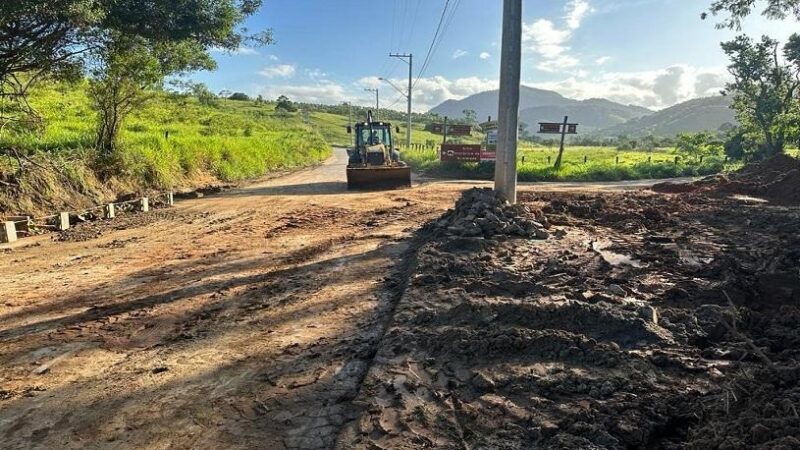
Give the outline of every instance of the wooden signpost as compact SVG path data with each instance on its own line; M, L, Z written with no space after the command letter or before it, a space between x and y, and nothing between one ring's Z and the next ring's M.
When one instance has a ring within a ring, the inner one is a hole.
M561 165L564 147L565 138L566 134L577 134L577 123L568 123L568 116L565 115L563 123L547 122L539 122L540 130L539 128L539 133L544 134L560 134L561 136L559 151L554 167L555 169L559 169Z

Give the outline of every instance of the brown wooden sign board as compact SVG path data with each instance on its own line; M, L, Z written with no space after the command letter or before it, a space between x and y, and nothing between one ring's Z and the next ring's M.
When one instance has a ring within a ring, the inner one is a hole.
M452 124L447 124L447 134L450 136L466 136L470 135L472 130L470 125ZM433 123L430 127L430 131L435 134L444 134L444 124L440 123Z
M546 134L562 134L563 123L549 122L540 122L539 124L540 126L539 133ZM577 123L567 123L566 126L565 134L577 134Z
M453 144L445 144L441 146L440 159L444 162L481 162L481 145Z

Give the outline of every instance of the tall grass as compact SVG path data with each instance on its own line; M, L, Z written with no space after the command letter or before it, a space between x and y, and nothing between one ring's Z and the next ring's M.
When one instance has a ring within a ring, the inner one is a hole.
M726 163L723 157L705 158L702 162L682 155L677 155L670 149L661 149L653 152L637 151L620 151L606 147L581 147L569 148L565 150L561 168L557 171L553 167L558 150L526 145L521 145L517 163L519 181L615 181L709 175L734 167L735 163ZM416 171L436 176L483 179L491 179L494 174L494 163L440 163L438 148L424 148L422 149L405 149L401 157Z
M331 154L330 146L312 124L305 124L298 115L277 116L273 105L242 101L221 100L214 106L200 104L196 99L174 96L163 93L154 93L145 106L128 117L121 132L118 154L113 156L115 175L153 187L165 187L190 184L192 178L201 175L211 175L223 181L237 181L257 177L278 169L310 165L319 162ZM28 153L85 153L93 151L95 113L86 94L86 84L69 85L52 83L41 86L33 92L31 103L44 118L46 127L43 133L7 134L0 139L0 146L16 148Z

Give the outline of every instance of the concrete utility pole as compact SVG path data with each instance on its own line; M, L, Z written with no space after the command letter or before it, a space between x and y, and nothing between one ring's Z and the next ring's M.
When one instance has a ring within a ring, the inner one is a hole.
M504 0L503 7L503 23L498 118L497 156L495 172L495 189L506 197L511 204L516 203L517 169L516 164L517 148L520 83L522 16L522 0Z
M396 54L390 53L389 56L398 58L406 62L409 66L408 79L408 90L406 95L407 99L407 120L406 143L407 147L411 148L411 138L412 116L412 80L413 58L413 54Z
M560 145L559 150L554 167L556 169L560 169L561 166L564 149L565 140L565 136L567 131L568 123L568 116L565 116L563 122L561 129Z
M378 112L379 108L379 89L375 88L375 89L368 88L364 88L364 91L370 92L374 92L375 93L376 107L375 113L374 115L376 119L377 117Z

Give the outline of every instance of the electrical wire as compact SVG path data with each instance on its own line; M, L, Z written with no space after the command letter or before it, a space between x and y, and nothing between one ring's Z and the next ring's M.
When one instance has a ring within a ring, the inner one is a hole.
M423 63L417 77L412 86L415 87L419 81L428 65L431 59L431 56L435 46L441 30L450 2L450 0L446 0L437 26L432 40Z

